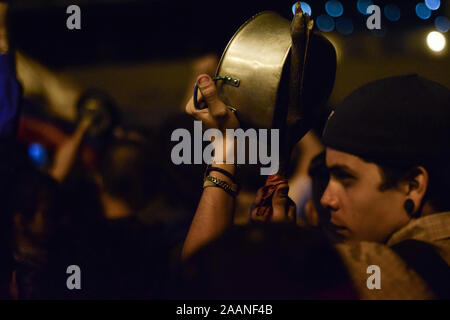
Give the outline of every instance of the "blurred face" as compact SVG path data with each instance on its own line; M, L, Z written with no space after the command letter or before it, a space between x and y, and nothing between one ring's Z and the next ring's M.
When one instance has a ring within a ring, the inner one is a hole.
M329 148L326 148L326 164L330 172L330 179L320 203L331 211L331 222L336 232L348 240L385 242L390 235L405 225L410 220L403 206L407 196L406 192L399 189L380 190L383 180L379 167L375 164L366 162L356 156Z

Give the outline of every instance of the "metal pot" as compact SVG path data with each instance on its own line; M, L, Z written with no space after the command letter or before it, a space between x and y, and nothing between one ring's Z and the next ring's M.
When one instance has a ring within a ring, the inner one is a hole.
M292 42L290 32L290 21L271 11L265 11L254 16L243 24L234 35L229 42L221 57L215 77L218 93L224 103L235 108L240 121L248 127L261 128L269 128L278 127L279 123L275 125L277 113L286 113L288 91L290 51ZM305 72L305 93L300 101L309 108L314 104L318 104L329 98L333 86L336 68L336 54L334 48L330 42L320 34L312 33ZM197 86L194 90L194 101L196 102Z

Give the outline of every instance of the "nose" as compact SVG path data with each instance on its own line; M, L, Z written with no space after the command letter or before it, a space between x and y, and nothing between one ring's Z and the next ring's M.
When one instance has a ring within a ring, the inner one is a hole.
M328 209L331 210L336 210L340 207L339 206L338 198L332 190L331 183L329 182L321 198L320 202L323 207Z

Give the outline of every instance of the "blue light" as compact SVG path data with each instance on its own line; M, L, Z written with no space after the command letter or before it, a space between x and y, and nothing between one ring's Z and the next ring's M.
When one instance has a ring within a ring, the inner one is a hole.
M28 148L28 152L29 156L33 163L39 166L43 165L46 161L47 159L47 155L45 150L43 146L37 143L32 143Z
M352 21L350 18L341 17L336 20L336 28L338 32L344 35L348 35L352 33L354 29Z
M431 15L431 10L424 4L426 3L418 3L416 6L415 10L418 17L424 20L428 19Z
M384 13L387 19L391 21L398 21L400 18L401 14L400 10L398 6L394 4L389 4L384 7Z
M326 15L321 15L316 19L316 23L319 29L324 32L329 32L333 30L335 25L334 21L330 16Z
M341 2L333 0L334 1L327 1L325 5L326 12L332 17L338 17L342 15L344 11L343 4L342 6Z
M373 2L369 0L358 0L357 5L357 9L358 7L359 12L365 15L367 15L367 8L371 5L373 5Z
M308 3L304 2L300 2L300 4L301 8L304 13L308 13L309 17L310 16L312 15L312 11L310 5ZM294 14L295 16L295 11L297 2L295 2L292 7L293 16Z
M440 0L425 0L425 5L431 10L437 10L440 6Z
M439 31L443 33L447 32L450 28L450 22L448 18L443 16L437 16L435 20L435 26Z

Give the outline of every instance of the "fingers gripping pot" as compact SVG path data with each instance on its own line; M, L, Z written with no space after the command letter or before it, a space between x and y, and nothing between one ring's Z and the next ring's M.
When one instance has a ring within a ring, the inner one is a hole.
M290 22L274 12L266 11L256 15L243 24L233 36L223 53L214 79L216 83L219 95L224 103L235 108L240 121L245 127L264 128L275 128L285 125L287 113L291 119L301 119L313 105L328 99L333 86L336 68L336 56L334 48L330 42L320 34L312 33L309 43L309 49L307 55L307 61L304 65L304 77L302 95L299 102L296 106L288 106L290 70L290 54L292 43L290 28ZM200 108L197 99L197 84L194 89L194 101L196 108Z

